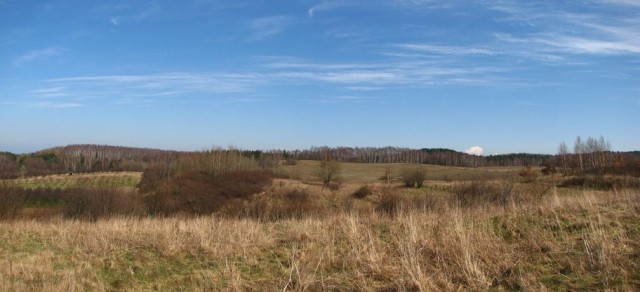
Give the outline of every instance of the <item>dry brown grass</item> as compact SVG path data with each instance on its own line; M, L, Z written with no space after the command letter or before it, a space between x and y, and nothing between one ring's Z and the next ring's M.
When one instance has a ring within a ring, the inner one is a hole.
M639 190L557 192L553 189L536 201L513 202L509 204L488 204L462 208L448 200L445 193L435 194L441 201L432 208L415 208L407 197L429 194L429 190L401 190L402 201L393 217L374 210L387 186L373 185L371 194L361 200L350 196L360 186L347 184L339 193L332 193L317 186L279 180L267 192L281 190L303 190L313 197L302 199L305 195L297 193L290 196L326 206L317 216L271 221L213 216L157 218L111 218L95 222L55 219L48 221L17 220L0 222L0 291L43 290L90 290L97 291L120 290L217 290L240 291L289 290L391 291L460 290L639 290L640 286L640 195ZM342 205L344 201L350 202L348 209ZM520 186L533 191L532 185Z
M425 179L428 180L450 181L455 180L466 180L478 178L493 179L498 179L519 178L518 173L522 167L480 167L476 168L443 166L435 165L419 165L425 172ZM402 176L403 171L416 169L417 164L389 163L377 163L373 164L361 163L352 163L338 162L340 170L339 177L344 181L354 183L369 183L380 181L380 178L385 175L385 171L389 168L392 177L399 181L398 177ZM283 176L295 179L309 181L314 181L318 180L317 175L320 168L320 162L316 161L298 161L297 165L289 166L281 166L277 171Z

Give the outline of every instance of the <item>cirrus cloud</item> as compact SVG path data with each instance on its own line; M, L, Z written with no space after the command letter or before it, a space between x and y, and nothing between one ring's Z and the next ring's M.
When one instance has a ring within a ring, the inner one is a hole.
M47 60L54 57L61 55L67 51L67 49L60 47L52 47L38 50L33 50L29 51L18 57L14 60L14 64L19 65L33 61L40 60Z

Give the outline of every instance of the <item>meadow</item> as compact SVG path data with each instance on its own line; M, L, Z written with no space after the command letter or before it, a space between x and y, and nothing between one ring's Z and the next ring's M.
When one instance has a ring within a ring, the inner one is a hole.
M349 183L372 183L380 181L384 175L386 170L390 171L393 177L397 177L405 170L424 169L426 175L425 179L432 181L444 181L481 179L517 179L521 167L481 167L477 168L433 165L421 165L402 163L352 163L340 162L340 179ZM317 180L317 176L319 161L301 160L296 165L279 168L282 173L298 180L309 181L313 181Z
M109 187L113 186L135 188L141 177L142 172L100 172L98 173L86 173L64 174L51 175L30 177L11 180L12 183L24 188L32 189L37 188L58 188L87 187Z
M317 182L316 172L319 162L300 161L294 166L280 167L277 171L283 178L278 178L249 201L233 201L212 215L190 216L183 215L153 216L115 215L94 220L68 219L59 216L31 218L19 217L0 221L0 289L8 291L50 290L135 291L158 290L256 291L288 290L303 291L333 290L342 291L559 290L640 290L640 191L636 185L618 186L605 190L587 187L561 187L562 177L541 177L525 181L518 174L520 168L466 168L396 164L340 164L341 187L330 189ZM115 173L18 179L14 183L27 187L79 184L130 187L140 179L140 173L119 174ZM404 168L425 168L427 179L423 188L404 188L401 182L379 180L388 168L397 176Z

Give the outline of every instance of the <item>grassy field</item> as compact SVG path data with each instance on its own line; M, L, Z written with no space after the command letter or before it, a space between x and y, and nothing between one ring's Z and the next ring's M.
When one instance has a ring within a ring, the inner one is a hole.
M0 291L90 290L95 291L201 290L214 291L311 291L328 290L351 291L550 290L617 290L630 291L640 289L640 192L637 188L602 191L580 188L556 188L557 178L540 178L527 184L518 179L517 168L483 168L473 169L426 166L429 181L423 189L407 189L395 184L375 183L388 166L397 174L403 168L416 166L399 164L375 165L342 163L342 178L345 182L340 190L329 190L317 184L288 179L278 179L259 196L276 208L283 202L276 199L289 190L302 190L310 195L306 215L296 219L263 220L241 217L214 215L195 217L116 217L87 221L64 219L57 217L41 220L12 219L0 221ZM296 166L285 168L301 180L314 181L317 162L302 161ZM20 181L24 187L49 186L55 181L83 180L75 175L38 178L32 182ZM140 178L138 173L117 174L93 174L93 177L134 185L125 178ZM459 193L465 188L482 192L469 194L481 197L463 204ZM370 193L360 198L352 196L366 182ZM477 186L463 180L479 177L485 179ZM509 194L509 197L490 197L488 193Z
M387 169L391 171L392 176L396 178L401 175L403 170L420 168L426 170L426 180L450 181L457 180L484 179L492 180L499 179L517 179L521 167L481 167L477 168L457 167L452 167L433 165L422 165L394 163L366 164L362 163L339 163L340 167L340 173L339 178L343 181L350 183L371 183L380 181L380 178L384 176ZM279 170L283 173L295 179L313 181L318 179L317 175L320 168L320 162L316 161L298 161L297 165L291 166L281 166Z
M339 163L340 167L339 180L351 184L373 183L380 182L387 169L391 171L392 177L396 179L401 175L403 170L420 168L426 171L426 179L430 181L454 181L479 179L490 180L517 180L521 167L481 167L477 168L455 167L432 165L423 165L392 163L385 164ZM59 188L84 187L135 187L140 180L142 172L99 172L97 173L81 173L41 176L16 179L7 181L24 188ZM291 166L280 166L275 170L279 174L293 179L312 182L318 180L320 165L319 161L298 161L297 165Z
M57 188L86 187L110 187L114 186L121 187L135 187L140 180L142 172L102 172L100 173L75 173L72 175L62 174L64 175L53 175L32 177L9 180L13 183L24 188Z

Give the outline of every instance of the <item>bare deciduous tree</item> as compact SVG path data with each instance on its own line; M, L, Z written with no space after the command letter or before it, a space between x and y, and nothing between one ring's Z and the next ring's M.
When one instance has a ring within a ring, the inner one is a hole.
M560 154L562 158L563 173L566 177L567 173L567 159L568 149L566 144L564 143L566 142L562 142L559 146L559 154Z

